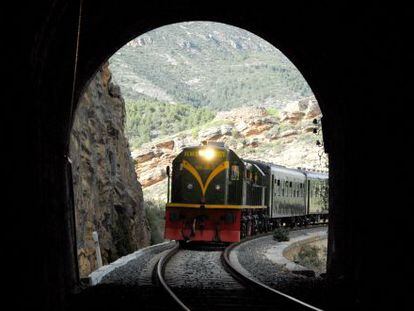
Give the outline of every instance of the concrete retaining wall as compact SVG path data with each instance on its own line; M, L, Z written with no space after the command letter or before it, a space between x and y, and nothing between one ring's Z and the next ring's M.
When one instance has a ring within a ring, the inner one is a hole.
M159 247L161 247L173 242L169 241L143 248L137 251L126 256L120 258L115 261L96 270L89 274L89 284L93 286L99 284L105 275L122 266L126 264L130 261L137 258L147 252Z
M276 264L280 265L294 273L300 274L308 276L315 276L315 272L308 268L300 265L292 261L294 257L300 250L303 245L322 241L327 239L327 228L321 228L323 229L313 232L308 232L304 231L303 233L289 239L289 241L283 242L278 242L275 247L268 250L265 255L268 259Z

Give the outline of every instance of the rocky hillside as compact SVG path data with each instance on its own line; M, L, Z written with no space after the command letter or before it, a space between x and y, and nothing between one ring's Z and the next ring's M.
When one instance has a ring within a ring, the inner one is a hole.
M104 65L94 78L81 99L77 111L71 136L70 157L72 161L75 201L79 267L81 276L86 276L96 268L96 258L92 235L93 230L98 232L104 264L112 261L141 247L148 245L150 240L149 231L144 212L142 191L136 175L130 154L128 142L124 134L125 114L125 105L118 86L111 83L111 74L108 69L108 65Z
M166 200L166 178L165 167L171 164L172 160L184 146L199 145L203 140L223 142L241 157L247 159L260 160L287 166L288 167L304 167L317 170L326 170L327 164L327 157L323 152L323 148L316 145L317 140L322 141L321 132L313 133L313 129L318 126L312 123L315 118L319 120L321 116L318 104L313 96L298 101L289 103L282 111L260 107L242 107L227 111L218 112L214 120L208 123L187 131L184 131L164 139L145 144L141 148L133 150L132 155L135 162L135 166L138 177L143 187L145 200Z
M299 71L280 51L261 38L245 30L225 24L210 22L188 22L169 25L148 32L131 41L110 58L110 67L116 81L121 87L126 101L137 101L143 94L147 97L170 103L174 102L199 106L206 106L220 110L243 106L266 105L277 107L287 102L311 95L311 90Z

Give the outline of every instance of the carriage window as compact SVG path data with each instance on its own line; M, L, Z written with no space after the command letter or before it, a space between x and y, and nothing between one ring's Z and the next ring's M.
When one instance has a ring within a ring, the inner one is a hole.
M231 174L230 179L233 180L239 180L240 176L240 172L239 167L238 165L232 165L231 168Z

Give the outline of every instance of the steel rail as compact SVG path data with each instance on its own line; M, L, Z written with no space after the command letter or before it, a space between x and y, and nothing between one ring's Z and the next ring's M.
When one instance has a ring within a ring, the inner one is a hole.
M231 251L236 247L245 242L255 238L251 238L229 245L223 252L221 258L222 258L222 262L228 272L237 280L245 284L250 287L266 292L274 296L277 301L276 305L280 311L280 307L284 307L288 310L301 311L307 311L311 310L316 311L324 311L318 308L311 305L268 286L267 285L248 275L238 269L231 263L230 256ZM262 235L256 238L263 237Z
M157 275L157 280L162 287L166 292L174 301L180 308L181 310L190 311L192 310L182 302L167 283L164 277L164 274L166 265L171 258L178 252L179 252L179 247L180 247L178 242L176 242L176 245L164 255L162 256L158 262L157 266L156 277Z

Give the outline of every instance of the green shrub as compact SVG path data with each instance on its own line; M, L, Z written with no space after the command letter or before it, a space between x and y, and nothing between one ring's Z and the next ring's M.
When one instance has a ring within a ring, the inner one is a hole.
M298 254L294 256L294 261L299 264L308 268L319 270L325 264L323 260L322 261L319 255L320 250L321 249L316 246L308 245L304 245L300 250Z
M164 237L165 215L165 208L164 204L158 202L148 201L144 201L146 216L148 223L150 227L151 239L151 245L160 243L164 241Z
M268 114L271 116L276 117L274 118L279 118L280 113L278 109L271 107L273 108L270 108L266 109Z
M273 232L273 239L280 242L285 241L289 241L289 230L285 228L276 228Z
M242 136L236 129L232 129L231 133L232 137L236 139L242 137Z

